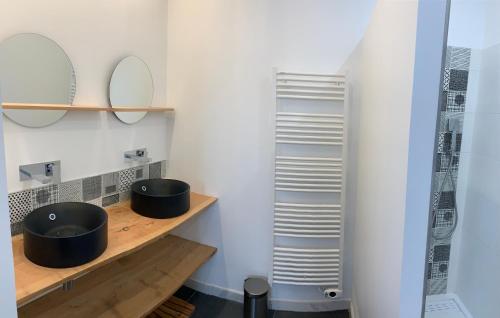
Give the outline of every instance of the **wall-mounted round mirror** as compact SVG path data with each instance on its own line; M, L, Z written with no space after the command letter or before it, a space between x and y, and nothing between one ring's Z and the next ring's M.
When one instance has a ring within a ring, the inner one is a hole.
M3 103L44 104L57 104L70 105L73 101L76 89L76 80L73 65L63 49L56 43L50 39L40 35L27 33L13 36L0 43L0 92ZM6 116L18 124L29 127L43 127L51 124L63 117L66 111L17 110L6 110L4 112Z
M152 104L154 89L152 75L146 63L139 58L134 56L129 56L119 62L112 75L109 88L109 96L111 107L150 107ZM116 116L125 123L130 124L136 123L146 115L146 112L115 112Z

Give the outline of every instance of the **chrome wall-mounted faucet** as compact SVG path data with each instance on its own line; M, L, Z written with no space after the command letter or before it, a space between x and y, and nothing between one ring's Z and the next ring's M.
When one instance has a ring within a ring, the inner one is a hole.
M20 181L24 181L35 180L43 184L54 183L61 183L60 168L61 164L60 161L53 161L51 162L47 162L25 165L20 166L19 169Z
M127 150L124 154L125 161L128 162L148 163L152 161L152 159L148 157L148 152L146 148L142 148L134 150L128 151Z

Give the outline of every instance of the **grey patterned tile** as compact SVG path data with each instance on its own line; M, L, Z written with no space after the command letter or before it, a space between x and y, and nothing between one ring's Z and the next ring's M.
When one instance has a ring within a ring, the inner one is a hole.
M119 202L119 194L113 194L115 195L107 196L102 198L102 207L106 207Z
M446 292L447 286L447 279L445 278L443 279L430 279L428 283L428 290L427 294L430 295L442 294Z
M23 222L18 222L16 223L12 223L11 226L11 236L17 235L23 233Z
M149 166L149 178L152 179L158 179L162 177L162 164L161 162L157 162L155 163L151 163Z
M167 172L167 162L168 161L165 160L161 161L161 174L162 178L166 178Z
M452 69L450 70L449 81L449 90L460 91L465 91L467 90L468 82L468 73L470 73L466 70L460 70Z
M449 244L445 245L438 245L434 246L433 261L434 262L450 261L449 260L450 257L451 245Z
M39 187L41 188L32 189L32 204L34 209L58 202L59 198L58 185L48 185L50 186Z
M447 102L447 112L463 112L465 111L466 99L466 91L450 91L452 90L448 91Z
M130 191L130 188L131 184L135 182L136 178L136 173L135 168L132 168L128 169L119 171L119 192L125 192Z
M149 177L149 165L147 165L143 166L135 167L135 181L146 179L150 178Z
M467 48L457 47L448 47L449 55L449 68L451 69L462 70L469 70L470 66L471 54L471 49Z
M83 198L82 191L83 193L82 180L80 179L76 180L74 180L62 183L59 186L59 202L83 202Z
M10 193L8 196L8 202L10 214L10 222L15 223L23 221L24 217L30 213L33 209L32 200L32 191L30 190L18 191L20 192Z
M119 189L119 173L117 172L112 172L114 173L109 173L102 176L102 195L107 195L117 193Z
M87 202L93 200L97 199L102 196L101 195L102 181L102 176L96 176L92 177L86 178L82 180L83 194L83 201Z
M97 198L92 200L87 201L87 203L102 207L102 197Z
M130 195L131 195L130 191L125 191L127 192L123 192L119 193L119 202L122 202L130 200Z

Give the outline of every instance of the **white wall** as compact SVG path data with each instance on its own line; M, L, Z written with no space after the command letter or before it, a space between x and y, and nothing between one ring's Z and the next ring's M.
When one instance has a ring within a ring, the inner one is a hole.
M2 16L0 20L0 41L16 33L31 32L48 36L61 45L73 63L77 78L76 104L108 105L107 89L112 70L119 60L128 55L136 55L145 60L152 70L155 87L154 105L166 105L166 76L167 2L163 0L119 0L101 1L97 0L68 2L63 0L34 1L24 0L14 1L1 0ZM140 122L132 126L121 123L111 114L70 112L58 123L45 128L35 129L24 128L5 118L4 122L8 191L12 192L32 186L19 183L18 165L53 160L62 160L62 181L121 169L127 167L122 158L124 151L146 145L154 160L167 159L172 126L166 114L149 114Z
M173 137L170 176L188 181L194 190L219 197L219 204L183 228L182 235L217 246L219 250L212 260L192 278L206 286L213 286L212 293L240 300L244 277L253 274L270 276L272 270L273 180L273 145L274 110L272 66L290 70L330 73L338 71L360 39L369 20L373 1L289 0L268 1L263 0L170 0L168 11L168 102L177 109L175 133ZM273 286L274 305L292 306L287 300L293 303L317 304L324 300L318 288ZM350 264L346 265L345 296L350 297Z
M370 318L420 317L423 295L426 237L431 184L435 126L438 107L440 74L445 20L445 1L420 1L419 11L417 1L380 0L377 4L372 20L360 45L346 67L350 71L352 95L351 118L357 119L351 140L357 144L357 149L352 149L353 163L357 174L356 182L352 187L356 193L349 198L356 211L354 228L353 285L353 317ZM419 24L417 39L417 15ZM414 71L415 62L418 68Z

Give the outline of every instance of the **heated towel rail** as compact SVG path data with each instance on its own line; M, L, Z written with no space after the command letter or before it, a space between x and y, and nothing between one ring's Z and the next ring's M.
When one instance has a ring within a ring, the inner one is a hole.
M344 148L346 143L345 106L345 78L339 75L275 72L276 85L275 172L274 240L273 263L273 284L316 286L335 289L339 294L342 290L342 265L344 210L344 192L345 176Z

